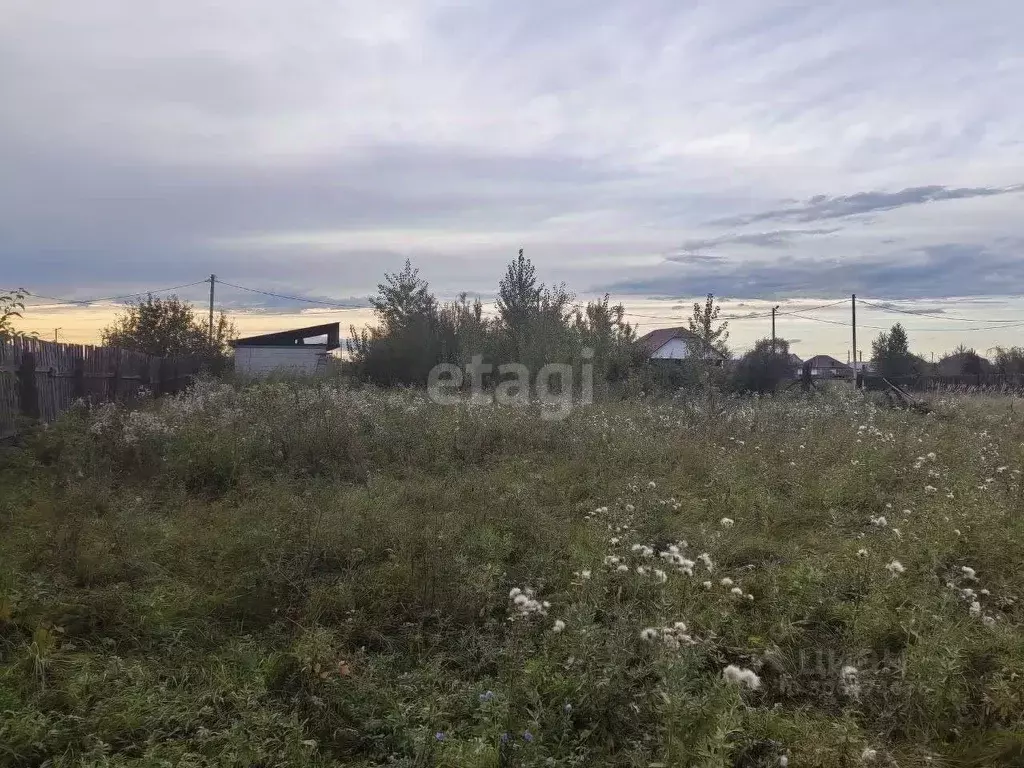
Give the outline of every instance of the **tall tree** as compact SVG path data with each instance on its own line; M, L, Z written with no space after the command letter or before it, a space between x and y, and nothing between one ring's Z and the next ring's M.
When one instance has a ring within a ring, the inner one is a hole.
M875 370L883 376L892 377L906 376L914 374L918 368L918 360L909 350L909 341L906 331L901 324L897 322L889 332L881 332L877 338L872 342L872 360Z
M688 320L689 330L697 337L696 349L691 350L692 354L702 359L707 359L717 352L724 357L728 357L728 349L726 343L729 337L728 326L728 321L718 322L720 314L720 307L717 303L713 294L708 293L703 307L698 301L694 303L692 317Z
M500 280L497 301L499 318L504 328L513 334L525 334L529 322L539 311L544 290L543 284L538 284L534 265L524 254L523 248L519 250L517 259L508 265L505 276Z
M410 261L406 260L404 267L400 272L385 275L385 282L378 284L379 295L369 298L371 303L385 333L397 333L416 323L435 324L437 317L437 301L430 291L427 281L419 277L419 271L413 268Z
M385 280L378 285L379 294L369 298L378 320L378 325L360 330L350 328L352 336L347 345L355 372L380 385L425 383L431 368L441 361L445 353L443 329L438 304L427 283L407 259L401 272L385 275Z

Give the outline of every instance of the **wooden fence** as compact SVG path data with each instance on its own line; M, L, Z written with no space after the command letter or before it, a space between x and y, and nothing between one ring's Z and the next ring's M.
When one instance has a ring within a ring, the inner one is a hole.
M961 391L980 390L998 392L1024 392L1024 374L1006 374L988 373L986 374L932 375L888 377L888 381L906 390L921 391ZM887 388L882 377L868 373L863 380L867 389L883 389Z
M53 421L80 398L89 402L108 401L132 401L143 388L158 394L174 393L184 389L200 367L197 360L153 357L142 353L116 348L46 342L29 337L0 342L0 439L14 435L25 421Z

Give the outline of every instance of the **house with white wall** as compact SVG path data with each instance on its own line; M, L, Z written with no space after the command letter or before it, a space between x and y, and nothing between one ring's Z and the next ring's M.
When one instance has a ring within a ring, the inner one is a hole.
M704 343L700 338L686 327L677 327L652 330L637 341L645 351L649 360L684 360L694 357L720 365L726 358L717 350L709 347L703 355Z
M326 374L329 354L340 346L340 323L332 323L242 338L229 342L234 349L235 373L246 377L263 378L272 374L311 376Z

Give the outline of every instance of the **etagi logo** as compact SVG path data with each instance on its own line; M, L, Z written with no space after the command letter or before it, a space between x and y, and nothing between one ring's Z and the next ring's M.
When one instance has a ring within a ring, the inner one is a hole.
M548 420L560 420L567 417L575 404L590 405L593 401L593 348L584 348L582 352L583 362L579 366L578 388L573 365L566 363L546 363L533 375L529 367L521 363L505 363L497 366L497 376L492 387L485 388L485 377L495 374L495 365L483 362L483 355L474 355L464 370L455 364L445 363L435 366L428 375L427 390L429 399L436 404L455 406L466 402L466 389L468 384L468 401L475 405L497 404L502 405L527 406L532 402L531 394L535 392L536 400L542 405L541 418Z

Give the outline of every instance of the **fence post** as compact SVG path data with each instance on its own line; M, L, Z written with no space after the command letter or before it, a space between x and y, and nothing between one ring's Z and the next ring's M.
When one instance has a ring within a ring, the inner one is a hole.
M74 357L73 382L73 396L77 399L84 399L86 395L85 378L85 372L84 357Z
M21 365L18 370L17 374L19 381L20 407L23 415L31 419L39 419L39 404L35 373L36 371L35 356L33 352L23 351Z
M120 382L120 366L121 364L120 355L115 352L115 364L110 379L108 394L109 401L117 402Z

